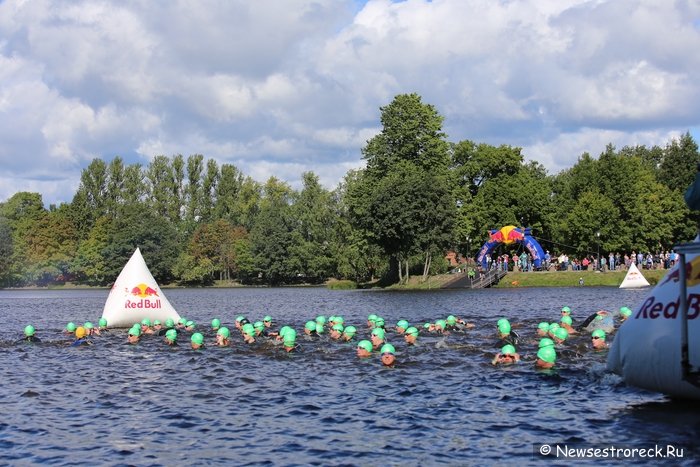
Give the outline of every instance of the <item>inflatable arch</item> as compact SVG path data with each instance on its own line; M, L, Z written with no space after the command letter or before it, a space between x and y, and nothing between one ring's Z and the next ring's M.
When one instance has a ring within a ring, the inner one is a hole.
M541 268L544 257L544 251L536 239L532 237L530 228L520 228L510 225L497 230L489 230L489 239L481 248L477 257L477 261L485 269L488 267L487 262L487 258L496 247L502 244L522 243L528 250L532 256L535 268Z

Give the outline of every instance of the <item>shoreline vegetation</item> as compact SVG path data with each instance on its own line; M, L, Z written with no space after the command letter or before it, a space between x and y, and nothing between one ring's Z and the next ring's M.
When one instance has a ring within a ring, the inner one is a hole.
M553 287L580 287L579 280L583 278L583 287L618 287L626 275L626 271L609 271L605 272L587 271L549 271L545 272L509 272L494 288ZM421 276L411 277L407 284L382 286L376 282L360 284L350 280L342 280L332 279L323 284L302 284L282 287L325 287L332 290L370 289L385 290L432 290L441 289L455 278L455 274L440 274L430 276L423 282ZM1 289L0 290L52 290L109 289L109 287L101 287L67 283L63 284L54 284L44 287L37 286ZM256 286L244 285L234 281L217 281L213 284L206 286L185 286L174 284L162 285L161 289L189 288L262 288L270 286ZM653 288L669 271L668 269L656 269L654 270L642 270L643 274Z

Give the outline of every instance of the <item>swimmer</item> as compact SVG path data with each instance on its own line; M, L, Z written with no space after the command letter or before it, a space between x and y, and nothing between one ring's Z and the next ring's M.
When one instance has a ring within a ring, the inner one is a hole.
M196 326L196 322L190 320L186 322L185 326L185 330L190 332L195 330Z
M141 322L141 334L153 334L154 332L152 328L151 330L151 323L150 319L146 318L144 318Z
M416 345L417 339L419 332L417 328L415 327L410 326L406 330L404 334L404 338L406 343L409 345Z
M180 329L184 329L187 322L187 319L183 317L181 317L178 321L176 328Z
M554 332L560 327L558 323L552 323L549 325L549 329L547 335L549 336L547 337L553 338L554 336Z
M225 347L230 345L229 336L230 338L230 330L226 327L220 327L217 331L216 337L216 341L217 345L221 347Z
M374 350L379 349L384 342L385 338L385 331L381 328L376 328L372 330L370 339Z
M203 349L204 347L204 338L202 334L198 332L196 332L192 334L191 339L191 348L194 350Z
M548 335L549 325L549 323L545 322L539 322L537 332L538 336L543 337Z
M377 315L375 314L369 314L367 320L367 325L369 329L373 329L375 326L375 324L374 324L377 318Z
M162 330L162 325L160 321L158 320L154 320L153 322L153 326L152 328L154 333L160 332L161 328Z
M511 328L511 326L508 320L504 318L500 318L497 323L498 333L499 338L504 339L510 336Z
M164 327L159 330L158 333L159 336L163 336L166 335L167 331L172 329L176 334L179 332L175 327L175 322L172 318L168 318L165 322Z
M108 323L106 319L102 317L98 320L98 331L101 332L107 331L107 325Z
M41 342L41 341L42 340L35 336L35 328L31 325L27 325L24 329L24 336L21 340L32 343L36 343Z
M263 321L265 328L270 328L272 325L272 317L268 315L264 317Z
M211 329L216 332L217 331L218 331L221 326L221 322L220 319L216 318L214 318L211 323Z
M621 323L622 322L626 321L629 317L631 315L632 311L631 309L625 306L624 306L619 309L620 319Z
M344 326L344 318L341 316L337 316L335 320L334 324L340 324Z
M546 347L554 347L554 345L555 345L553 340L549 338L543 338L539 341L538 346L539 349Z
M236 329L241 330L244 323L243 322L244 320L247 321L245 317L242 315L240 315L236 317L235 324Z
M320 326L325 326L326 322L327 321L325 316L323 315L318 315L315 320L317 324L322 325Z
M558 327L554 332L553 339L556 345L557 344L561 344L565 342L569 335L568 331L564 328L562 327Z
M357 350L357 356L360 358L366 358L370 357L373 349L373 346L371 342L367 340L362 340L358 342L356 350Z
M407 320L402 319L397 322L395 329L398 334L404 334L405 330L409 327L409 324Z
M81 326L76 328L75 333L76 340L70 346L92 345L92 341L88 339L86 331L84 327Z
M343 332L344 328L342 324L335 324L331 329L330 333L329 334L332 339L340 339L341 336Z
M606 333L601 329L597 329L592 332L591 340L592 338L592 345L595 350L603 350L608 348L608 345L606 341Z
M561 310L561 316L570 316L571 312L571 311L570 307L566 306L563 306Z
M508 344L503 346L500 352L496 354L496 355L492 361L492 365L503 364L510 364L515 363L520 361L520 355L516 351L515 346Z
M553 368L556 361L556 352L553 346L545 346L547 347L542 347L538 350L537 355L536 366L540 368L547 369Z
M447 325L445 320L436 320L435 324L434 325L434 329L435 331L440 333L444 333L446 330Z
M69 334L74 334L77 328L75 324L72 322L68 322L64 330L64 333Z
M385 366L393 366L395 362L395 347L391 344L387 343L382 346L380 351L382 364Z
M280 330L277 336L276 340L281 341L283 341L284 337L284 336L288 331L292 329L290 326L283 326Z
M571 317L567 315L563 316L562 317L560 323L560 327L564 329L569 333L567 334L574 334L578 332L571 326L573 322Z
M578 330L587 329L591 331L599 326L603 326L607 323L601 323L604 319L610 316L610 312L606 310L600 310L592 314L587 317L580 326L576 326ZM610 322L610 327L612 327L612 322ZM608 329L611 331L613 329Z
M423 327L425 331L430 332L434 332L435 330L435 325L432 323L424 323Z
M316 322L311 320L305 323L304 333L307 335L311 335L316 333Z
M127 340L129 344L136 344L139 342L141 334L141 328L142 327L137 324L135 324L128 332L128 336Z
M283 344L284 350L289 353L295 350L296 346L296 332L294 329L290 329L284 334Z
M90 322L85 322L83 326L84 327L86 331L88 336L90 336L98 334L95 329L93 324Z
M164 341L167 345L172 346L177 346L177 338L178 334L176 330L172 328L167 330L166 329Z
M385 325L385 321L383 318L379 317L376 318L374 325L375 323L375 328L377 328L384 329Z
M351 341L355 335L356 333L356 328L353 326L348 326L344 328L341 338L345 341Z
M255 330L253 325L249 323L247 323L242 326L242 330L244 342L248 343L246 344L251 344L255 342Z
M323 324L317 322L315 325L315 331L317 335L319 335L324 334L325 330Z

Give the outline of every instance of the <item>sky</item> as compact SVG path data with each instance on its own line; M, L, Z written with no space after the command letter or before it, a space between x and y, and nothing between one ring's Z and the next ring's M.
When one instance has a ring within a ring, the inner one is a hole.
M572 166L585 151L597 157L606 146L665 145L687 131L700 140L700 0L369 0L149 0L91 1L0 0L0 202L20 191L40 192L46 204L70 201L79 184L81 171L96 157L108 161L119 155L128 163L147 164L156 155L197 154L232 165L261 183L273 175L299 189L302 172L314 171L327 188L334 188L349 170L363 166L361 149L381 128L379 110L399 94L416 92L442 115L448 140L520 146L526 160L539 161L552 175Z

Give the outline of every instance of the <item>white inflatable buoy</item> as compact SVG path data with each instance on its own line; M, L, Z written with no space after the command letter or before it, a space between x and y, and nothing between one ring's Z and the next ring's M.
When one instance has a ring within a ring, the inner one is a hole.
M607 363L608 370L620 375L627 384L667 394L674 397L700 400L700 388L683 379L681 348L683 331L683 313L680 295L680 263L674 266L620 327L609 351ZM687 329L688 333L688 360L691 366L700 366L700 254L686 254L686 293L688 309Z
M619 287L620 288L636 288L649 286L650 284L642 274L634 263L631 263L630 267L625 277Z
M137 248L118 276L111 290L104 307L102 317L106 319L109 327L128 327L146 318L152 321L157 319L163 322L170 317L176 321L181 318L162 292L148 268L138 248Z

